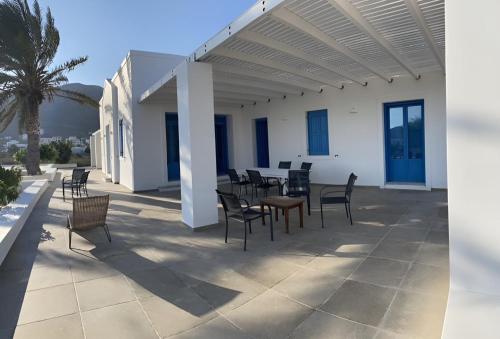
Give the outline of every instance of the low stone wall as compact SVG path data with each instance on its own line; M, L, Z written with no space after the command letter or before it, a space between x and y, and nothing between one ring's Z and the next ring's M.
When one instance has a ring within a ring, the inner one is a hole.
M0 210L0 266L8 253L11 247L24 226L26 221L36 205L38 201L49 185L47 178L42 180L27 181L22 184L23 190L16 200Z

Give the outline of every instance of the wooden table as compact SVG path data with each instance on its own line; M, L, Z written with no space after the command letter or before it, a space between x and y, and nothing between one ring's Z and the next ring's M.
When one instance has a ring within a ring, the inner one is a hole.
M289 210L295 208L299 208L300 224L300 228L303 228L303 199L292 198L284 196L272 196L261 199L261 211L263 212L265 206L274 207L275 209L275 217L278 222L278 213L281 208L284 211L285 217L286 233L289 233ZM264 225L265 224L264 215L262 219Z

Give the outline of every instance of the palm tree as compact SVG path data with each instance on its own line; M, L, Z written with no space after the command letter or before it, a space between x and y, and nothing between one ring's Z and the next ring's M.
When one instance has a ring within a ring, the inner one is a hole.
M39 146L40 133L39 114L39 106L45 100L51 101L56 96L71 99L83 104L89 104L96 107L99 105L93 99L83 94L72 91L61 89L60 86L68 81L66 74L87 61L87 56L73 59L61 65L53 66L52 64L60 42L59 33L54 24L54 19L48 7L44 19L38 2L35 0L31 9L26 0L0 0L0 131L4 131L17 114L19 122L19 129L28 135L28 142L26 167L28 174L33 175L40 173L39 165L40 161Z

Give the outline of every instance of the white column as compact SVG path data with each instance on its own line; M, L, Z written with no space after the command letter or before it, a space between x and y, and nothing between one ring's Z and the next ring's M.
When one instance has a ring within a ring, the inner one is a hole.
M451 285L443 333L443 338L498 338L500 331L500 144L500 107L499 103L500 87L500 23L497 16L500 11L500 0L467 1L446 0L446 45L447 101L448 164L450 259Z
M177 86L179 129L180 162L181 182L182 214L184 223L193 228L215 224L218 222L217 197L215 191L217 187L214 115L214 102L212 68L211 64L185 62L178 68L177 77Z

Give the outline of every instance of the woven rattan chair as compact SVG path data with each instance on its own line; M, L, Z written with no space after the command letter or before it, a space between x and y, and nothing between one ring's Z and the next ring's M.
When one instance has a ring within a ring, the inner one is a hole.
M63 177L62 181L63 197L63 201L65 201L65 190L66 188L70 188L72 197L73 199L74 193L78 194L78 188L79 188L82 175L85 173L85 169L81 168L74 168L71 177Z
M86 231L101 227L103 228L109 242L111 242L111 238L109 230L106 223L106 219L109 203L109 195L81 198L73 199L73 210L72 215L68 215L67 223L67 227L69 231L69 248L71 249L72 232L77 231Z

